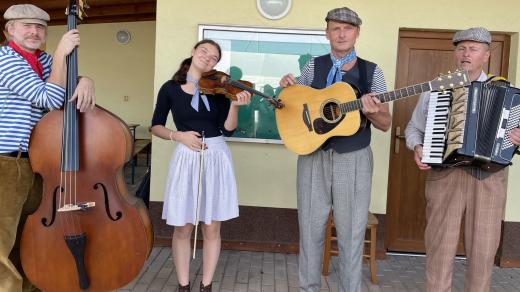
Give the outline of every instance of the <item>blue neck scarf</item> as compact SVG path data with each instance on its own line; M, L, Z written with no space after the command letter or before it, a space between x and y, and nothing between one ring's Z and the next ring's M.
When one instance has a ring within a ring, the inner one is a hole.
M187 79L186 80L190 82L193 82L195 86L193 96L191 101L191 105L194 110L198 112L199 110L199 101L201 98L208 112L210 111L210 108L208 100L206 95L202 94L201 96L200 94L198 84L198 80L193 79L190 75L187 75Z
M330 55L332 62L333 65L329 72L327 77L327 81L326 85L327 87L336 82L338 82L342 80L342 76L340 71L342 66L347 63L355 59L356 57L356 52L354 47L351 52L339 60L334 57L332 53Z

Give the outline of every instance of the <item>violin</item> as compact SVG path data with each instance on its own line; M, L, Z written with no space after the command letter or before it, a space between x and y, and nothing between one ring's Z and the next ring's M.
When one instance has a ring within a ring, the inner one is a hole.
M228 98L232 100L238 100L236 95L244 90L242 87L252 88L253 84L249 81L241 80L236 81L231 79L229 75L223 72L215 70L213 70L203 73L199 81L198 80L199 91L204 94L223 94Z
M202 74L198 82L199 91L204 94L222 94L232 100L237 100L237 94L243 91L247 91L265 98L276 108L283 108L283 104L278 100L252 88L253 83L243 80L231 80L230 75L220 71L212 70Z

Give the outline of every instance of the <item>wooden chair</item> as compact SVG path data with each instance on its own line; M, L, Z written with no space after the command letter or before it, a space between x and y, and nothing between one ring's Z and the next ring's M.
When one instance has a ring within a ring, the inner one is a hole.
M369 261L372 283L377 284L378 282L376 272L377 268L376 263L376 239L378 220L373 214L369 212L368 215L367 228L367 233L365 237L365 247L363 257ZM338 256L337 243L337 237L336 237L333 219L332 209L329 214L326 230L326 235L324 247L322 273L325 277L329 274L330 256L333 255ZM336 244L331 244L334 240Z

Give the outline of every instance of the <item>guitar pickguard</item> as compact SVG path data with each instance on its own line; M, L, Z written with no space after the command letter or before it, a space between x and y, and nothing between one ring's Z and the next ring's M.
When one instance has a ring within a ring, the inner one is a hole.
M336 128L336 126L340 124L345 117L347 115L343 115L341 118L334 123L330 123L321 118L318 118L313 121L313 125L315 133L320 134L325 134Z

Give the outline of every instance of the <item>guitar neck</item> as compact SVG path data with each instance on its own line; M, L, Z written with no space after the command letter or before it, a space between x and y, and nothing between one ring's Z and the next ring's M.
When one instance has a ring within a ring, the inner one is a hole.
M431 91L431 86L429 81L422 83L406 87L392 91L384 93L378 94L376 96L380 101L381 103L385 103L403 98L420 94L424 92ZM342 113L344 114L352 111L361 110L363 106L360 98L355 100L340 104L339 107Z

